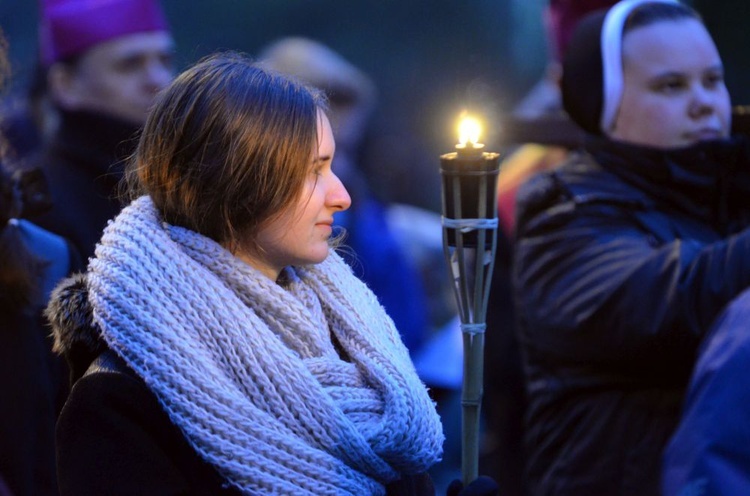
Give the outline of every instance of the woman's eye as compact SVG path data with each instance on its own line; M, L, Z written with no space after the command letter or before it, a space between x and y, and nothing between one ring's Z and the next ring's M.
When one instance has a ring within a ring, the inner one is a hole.
M677 91L681 89L686 85L680 80L668 80L664 81L656 83L656 90L660 92L669 93Z
M709 74L705 79L705 85L709 87L714 87L724 82L724 78L722 74Z

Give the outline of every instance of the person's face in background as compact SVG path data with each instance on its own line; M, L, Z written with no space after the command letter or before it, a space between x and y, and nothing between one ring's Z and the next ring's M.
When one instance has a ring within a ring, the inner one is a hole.
M290 265L306 265L320 263L328 256L329 248L328 240L332 234L333 214L350 208L351 200L347 191L331 167L335 149L335 144L330 123L324 112L318 112L318 148L311 158L310 167L303 190L296 204L291 205L267 223L259 230L256 240L260 253L237 252L236 255L275 281L283 268Z
M626 34L623 40L623 95L613 129L608 133L611 138L635 144L663 148L672 148L688 146L703 140L724 138L729 135L731 122L731 102L723 77L723 67L717 48L704 26L696 19L681 19L676 21L663 21L634 29Z
M144 124L156 94L171 82L174 75L173 61L174 41L168 32L151 32L129 35L99 44L86 52L73 67L52 67L56 71L50 82L55 100L64 108L71 110L87 110L103 113L139 125Z

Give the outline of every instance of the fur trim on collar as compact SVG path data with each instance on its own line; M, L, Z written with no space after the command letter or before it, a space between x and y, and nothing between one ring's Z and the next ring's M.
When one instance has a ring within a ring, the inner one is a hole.
M45 311L45 315L50 323L54 340L53 351L65 357L71 370L71 382L75 382L85 371L89 365L100 353L106 349L106 345L100 336L100 331L93 321L92 308L89 302L86 275L79 273L62 280L53 291L48 305Z

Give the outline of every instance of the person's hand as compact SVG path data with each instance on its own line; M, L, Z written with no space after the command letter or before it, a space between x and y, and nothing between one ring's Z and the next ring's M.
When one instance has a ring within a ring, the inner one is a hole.
M497 484L492 478L485 476L480 476L465 487L465 489L461 480L457 479L452 481L448 487L447 490L446 496L498 496L499 492L499 488Z

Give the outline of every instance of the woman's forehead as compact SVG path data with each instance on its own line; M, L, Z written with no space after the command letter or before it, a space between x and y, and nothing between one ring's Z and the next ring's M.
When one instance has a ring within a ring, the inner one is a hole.
M627 70L636 70L654 74L658 73L703 71L721 66L721 60L717 49L707 30L699 21L692 19L658 21L646 26L635 28L627 33L623 40L623 67Z

